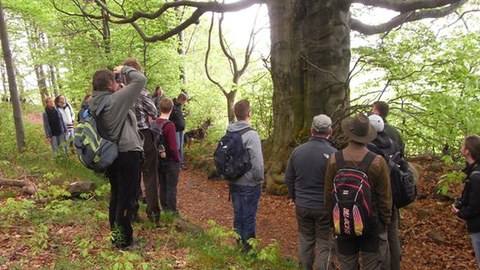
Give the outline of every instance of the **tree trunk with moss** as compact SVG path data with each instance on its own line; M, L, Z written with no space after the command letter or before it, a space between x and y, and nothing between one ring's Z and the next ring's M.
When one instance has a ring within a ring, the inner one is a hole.
M349 72L350 50L350 20L348 6L340 6L336 0L312 1L302 1L272 0L268 2L271 26L271 65L274 88L273 102L275 135L265 144L266 170L266 181L267 193L280 194L286 191L284 183L284 173L289 154L293 147L306 140L309 135L313 116L323 113L331 116L348 101L348 93L347 80Z

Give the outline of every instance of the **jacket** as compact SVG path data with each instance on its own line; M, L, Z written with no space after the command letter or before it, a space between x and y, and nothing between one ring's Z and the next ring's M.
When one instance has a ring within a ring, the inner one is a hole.
M137 122L138 128L141 130L149 128L149 120L156 119L158 116L158 112L157 108L145 89L143 89L137 100L134 105L135 114Z
M385 119L383 119L384 121L384 131L393 141L396 144L400 151L402 157L404 156L405 150L405 146L399 131L393 126L389 125Z
M171 114L169 120L170 120L175 123L175 128L177 132L186 130L185 129L185 125L186 127L185 121L182 110L182 105L174 98L173 100L174 106Z
M43 121L45 134L47 138L54 136L51 129L50 124L47 113L45 112L43 112ZM67 128L59 111L55 108L55 110L59 119L60 123L60 126L62 130L62 133L66 133L67 132ZM59 134L55 136L58 136L63 134Z
M307 208L314 209L324 209L324 179L329 157L332 153L337 152L337 150L328 139L317 137L311 137L309 141L295 148L292 152L288 161L285 174L285 183L288 188L288 193L296 205Z
M376 206L380 220L385 225L391 224L392 207L392 199L389 175L390 174L389 169L383 157L377 155L370 165L367 171L368 178L371 188L373 204ZM368 152L368 150L362 145L350 143L346 148L342 150L346 166L358 166ZM331 209L332 200L333 180L338 169L334 155L331 155L328 162L325 178L325 204L327 209Z
M466 167L464 171L467 175L465 182L464 187L460 201L460 208L456 215L460 218L466 220L467 228L470 233L475 233L480 232L480 169L480 163L475 163Z
M92 99L89 110L96 113L99 104L102 99L109 99L104 109L98 117L98 121L106 131L109 139L118 142L119 152L138 151L143 151L143 143L137 128L137 123L135 115L131 109L146 84L146 77L140 72L131 67L125 66L122 69L122 73L130 77L132 81L121 89L113 93L106 90L93 92ZM121 129L123 125L123 131Z
M230 183L239 185L252 186L256 186L262 184L264 179L264 166L263 157L260 138L257 132L253 130L251 130L242 134L242 141L244 146L250 157L250 161L252 165L252 168L239 178L235 180L230 181ZM226 131L233 132L237 132L247 128L251 127L247 121L239 121L229 125Z

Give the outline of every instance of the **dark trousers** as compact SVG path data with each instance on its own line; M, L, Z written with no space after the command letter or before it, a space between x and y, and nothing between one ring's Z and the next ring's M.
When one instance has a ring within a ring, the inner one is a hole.
M109 221L113 236L113 242L116 246L123 247L129 246L132 242L133 236L132 220L135 209L136 197L138 193L140 169L141 152L133 151L129 152L119 152L116 160L109 168L107 172L111 186L111 193L109 209Z
M165 162L159 162L158 169L158 174L160 185L160 199L161 205L164 211L170 211L176 213L178 212L177 207L177 186L179 178L180 164L174 162L169 161Z
M157 167L158 159L158 153L154 144L154 139L152 131L148 129L140 130L144 138L144 143L143 147L144 151L144 161L142 173L143 173L143 181L145 189L145 197L147 208L146 207L147 216L150 218L158 218L160 215L159 190L158 175Z
M253 186L248 186L232 184L229 184L229 189L233 207L234 213L234 228L241 238L241 240L244 245L248 245L247 240L256 237L255 229L256 225L256 216L258 208L258 205L261 193L261 185Z
M324 209L314 209L302 207L297 205L296 208L296 215L298 227L299 257L300 265L302 269L312 269L315 261L318 267L314 268L323 270L328 269L334 270L335 268L334 261L335 253L335 243L333 239L333 231L330 225L330 213Z

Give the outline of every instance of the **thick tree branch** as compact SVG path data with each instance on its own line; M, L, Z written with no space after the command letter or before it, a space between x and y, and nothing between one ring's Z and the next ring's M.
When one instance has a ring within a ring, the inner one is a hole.
M460 2L467 2L462 0L352 0L351 3L357 3L362 4L366 6L370 6L379 8L383 8L395 11L402 13L418 10L425 9L432 9L439 8L444 6L461 5Z
M353 18L351 22L351 29L367 35L377 34L387 32L407 22L417 21L422 19L431 18L439 18L455 12L460 6L467 2L467 0L433 1L383 1L366 0L364 1L353 1L355 2L364 4L373 5L376 7L382 7L396 10L392 7L388 7L382 3L385 2L400 4L396 2L406 3L408 7L402 13L385 23L377 25L368 25L363 23L359 20ZM433 2L437 3L437 5L431 9L422 9L425 8L430 8L429 5ZM444 2L450 2L445 6ZM426 2L423 4L417 3L419 2ZM412 7L416 7L419 9L412 9ZM435 8L436 7L443 7L441 8Z
M211 37L214 24L214 14L212 14L211 24L209 30L208 38L207 49L205 56L204 66L207 77L210 81L220 89L225 96L226 98L228 95L228 94L225 88L217 81L211 76L209 72L208 63L211 47Z

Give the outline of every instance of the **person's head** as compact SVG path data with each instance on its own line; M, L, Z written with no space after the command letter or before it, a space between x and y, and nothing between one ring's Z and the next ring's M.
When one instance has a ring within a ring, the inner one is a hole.
M165 97L159 101L159 108L161 113L163 114L167 114L171 113L171 112L173 108L173 101L169 98Z
M133 58L128 58L121 64L125 66L129 66L137 70L138 71L142 71L142 68L140 64L137 59Z
M375 129L377 133L382 132L384 129L384 122L381 116L374 114L373 114L368 117L370 122L373 126Z
M234 106L234 114L238 121L244 120L248 120L251 116L250 104L249 101L245 100L241 100L237 102L236 102Z
M92 80L92 86L94 91L105 91L114 92L118 89L118 84L115 80L115 76L112 70L104 69L103 70L99 70L94 73Z
M54 100L54 99L50 97L46 97L48 98L45 98L44 103L45 101L45 106L51 109L55 107Z
M163 90L160 86L156 86L154 94L154 96L162 96L163 94Z
M372 113L380 116L384 119L386 119L389 113L389 106L386 102L382 101L377 101L372 104L372 108L371 111Z
M345 119L341 122L341 126L342 130L351 141L358 143L365 144L375 139L377 135L377 131L370 122L368 117L362 113L360 113L353 117L349 117Z
M183 105L184 104L188 101L188 97L187 94L186 94L182 92L182 93L179 94L177 98L177 102Z
M64 108L63 107L65 106L66 102L65 97L62 95L60 95L55 98L54 102L56 106Z
M476 135L470 135L465 138L461 151L462 155L466 158L467 162L471 163L480 161L480 137Z
M311 132L312 136L317 136L326 138L330 136L332 132L332 122L331 118L324 114L320 114L318 115L313 117L311 129Z

